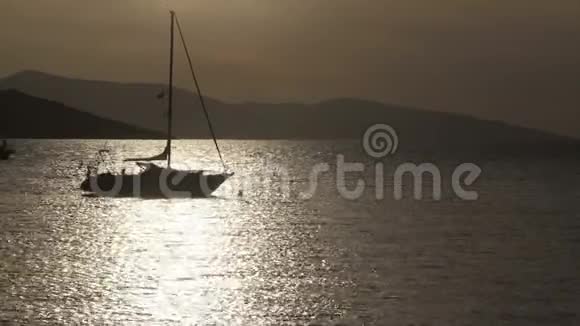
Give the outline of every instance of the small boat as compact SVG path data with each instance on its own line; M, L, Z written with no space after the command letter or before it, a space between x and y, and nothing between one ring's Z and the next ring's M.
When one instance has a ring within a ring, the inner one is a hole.
M126 159L125 162L135 162L140 169L138 174L126 174L124 169L121 173L108 172L98 173L98 168L88 168L86 176L80 186L81 190L97 196L122 197L166 198L181 197L205 197L209 196L234 174L228 171L223 159L215 134L193 67L180 25L175 13L171 10L170 57L168 99L167 130L167 142L164 150L161 154L151 157ZM193 79L213 140L223 167L223 172L212 172L201 170L179 170L171 167L172 138L173 108L173 70L174 48L174 28L177 25L186 54ZM166 161L165 167L150 161ZM158 95L159 98L165 95Z
M2 150L0 153L0 160L6 160L10 159L10 157L16 152L13 150L9 149L7 150Z
M2 141L2 145L0 148L0 160L7 160L16 152L12 149L8 148L8 146L6 140L4 140Z

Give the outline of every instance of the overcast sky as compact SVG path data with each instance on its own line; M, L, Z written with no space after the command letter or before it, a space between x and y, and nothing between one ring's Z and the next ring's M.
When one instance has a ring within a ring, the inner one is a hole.
M580 0L228 0L0 0L0 75L31 69L75 77L121 81L166 82L169 16L166 9L172 7L178 12L205 92L222 100L245 101L292 101L307 102L336 97L358 97L414 106L426 109L456 112L546 129L580 137ZM186 64L179 50L177 78L180 86L190 86Z

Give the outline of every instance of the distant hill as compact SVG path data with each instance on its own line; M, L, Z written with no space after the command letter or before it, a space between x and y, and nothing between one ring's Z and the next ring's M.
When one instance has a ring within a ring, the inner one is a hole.
M457 146L467 147L515 145L541 148L554 143L577 144L576 140L534 130L511 126L500 122L486 121L460 115L421 110L357 99L336 99L313 104L284 103L280 104L256 103L227 103L209 98L207 102L218 137L236 139L319 139L360 138L366 128L374 123L385 123L394 127L407 147L450 148ZM73 79L31 71L25 71L0 80L0 88L15 88L33 95L57 101L92 114L153 130L164 131L165 125L166 99L156 99L164 85L119 83ZM196 95L186 90L175 89L175 133L178 138L209 138L210 134Z
M160 133L149 131L123 123L103 118L84 112L73 109L59 103L31 96L16 90L0 90L0 112L1 118L0 137L11 138L54 138L58 139L65 138L92 138L96 139L107 138L119 139L138 138L150 138L163 137Z

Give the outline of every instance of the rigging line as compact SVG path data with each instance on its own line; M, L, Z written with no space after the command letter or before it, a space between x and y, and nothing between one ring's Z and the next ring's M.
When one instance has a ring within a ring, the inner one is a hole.
M175 20L185 52L196 89L199 97L200 103L204 112L210 131L220 159L223 166L224 170L227 170L227 167L225 163L221 152L218 144L214 129L210 119L209 113L206 107L204 98L201 91L192 63L186 42L178 19L175 15Z

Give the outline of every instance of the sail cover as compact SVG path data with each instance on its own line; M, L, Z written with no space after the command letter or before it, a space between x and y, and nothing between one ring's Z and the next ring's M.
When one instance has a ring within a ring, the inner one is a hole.
M166 146L164 151L161 153L155 156L144 158L132 158L126 159L123 161L127 162L144 161L148 161L165 160L168 158L169 150L169 146Z

